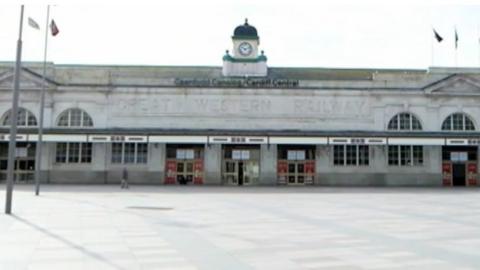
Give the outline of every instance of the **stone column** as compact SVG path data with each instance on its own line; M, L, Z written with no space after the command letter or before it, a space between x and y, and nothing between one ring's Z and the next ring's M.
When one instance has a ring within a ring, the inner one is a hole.
M383 174L387 173L388 163L388 155L387 150L388 146L384 145L370 145L369 148L371 148L370 151L369 164L371 171L371 173L376 174ZM379 177L381 176L376 176Z
M52 171L52 166L53 162L55 159L55 150L56 144L54 143L47 143L45 142L41 145L43 146L42 151L40 170L40 179L41 183L49 183L49 175L51 169Z
M268 145L261 145L260 154L260 174L259 185L276 185L277 181L277 151L278 149L276 144L272 144Z
M328 184L329 180L327 177L331 170L330 152L331 148L330 146L326 145L318 145L316 146L315 155L315 174L314 185L323 185Z
M442 146L424 146L424 161L427 168L425 169L434 177L428 181L427 185L439 186L443 186L442 167Z
M214 184L218 185L221 184L221 180L222 146L219 144L211 144L205 146L204 160L205 178L204 184Z
M107 148L106 143L92 143L92 172L96 175L94 175L96 184L97 183L107 183Z
M164 183L166 160L166 143L152 143L148 145L148 174L149 182L156 184L162 184Z

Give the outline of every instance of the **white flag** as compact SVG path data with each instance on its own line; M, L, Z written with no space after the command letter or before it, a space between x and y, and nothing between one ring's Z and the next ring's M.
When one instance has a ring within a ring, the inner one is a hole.
M40 30L40 28L37 22L30 17L28 17L28 22L29 26L38 30Z

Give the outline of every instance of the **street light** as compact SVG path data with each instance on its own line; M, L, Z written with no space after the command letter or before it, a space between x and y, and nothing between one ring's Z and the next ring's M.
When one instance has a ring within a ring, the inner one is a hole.
M19 37L17 42L16 61L14 75L14 79L13 98L12 103L10 136L9 141L8 155L7 176L6 196L5 213L7 214L11 214L14 173L14 167L16 147L17 123L18 108L19 88L20 73L21 67L22 37L23 19L24 9L24 5L21 5L20 21L19 32Z

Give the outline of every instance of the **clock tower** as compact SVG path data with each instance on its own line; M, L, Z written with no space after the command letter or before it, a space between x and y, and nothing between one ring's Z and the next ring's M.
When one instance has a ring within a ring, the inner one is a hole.
M232 38L233 46L233 55L230 54L228 50L223 58L223 66L222 73L224 76L237 77L260 77L267 76L268 69L266 63L267 59L263 52L258 53L259 39L256 28L249 24L247 19L245 19L245 23L235 28Z

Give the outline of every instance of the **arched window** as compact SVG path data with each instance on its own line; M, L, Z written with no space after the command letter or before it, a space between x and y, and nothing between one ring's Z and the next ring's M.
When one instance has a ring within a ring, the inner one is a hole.
M472 120L471 121L470 117L463 113L455 113L450 115L449 115L444 121L442 125L442 130L449 131L471 131L475 130L475 127Z
M56 153L56 157L55 161L58 163L92 163L92 143L83 143L65 142L63 143L57 143ZM92 118L84 111L78 108L71 108L61 113L58 119L57 125L61 127L92 127L93 123Z
M37 125L37 121L33 113L23 108L18 108L17 121L17 126L35 126ZM7 126L11 125L11 118L12 110L8 110L4 115L2 121L2 125Z
M91 117L84 111L80 109L76 108L72 108L65 111L61 114L58 120L58 126L63 127L91 127L93 126L93 122Z
M388 126L388 130L422 130L422 127L420 122L415 116L410 113L400 113L396 115L389 121Z

